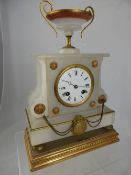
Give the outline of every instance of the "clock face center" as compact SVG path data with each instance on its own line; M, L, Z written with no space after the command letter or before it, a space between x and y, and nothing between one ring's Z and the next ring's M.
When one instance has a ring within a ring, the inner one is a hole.
M56 80L55 86L56 96L59 102L66 106L78 106L86 102L86 101L90 96L92 92L93 88L93 76L89 69L86 67L82 65L78 64L74 65L70 65L63 70L61 71Z
M78 87L78 85L74 85L74 88L77 89Z

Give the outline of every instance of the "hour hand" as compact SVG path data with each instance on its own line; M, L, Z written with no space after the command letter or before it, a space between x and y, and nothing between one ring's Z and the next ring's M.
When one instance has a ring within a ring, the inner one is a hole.
M63 80L61 81L66 82L69 84L69 81Z
M74 86L70 81L63 80L61 81L66 82L70 85L73 85Z

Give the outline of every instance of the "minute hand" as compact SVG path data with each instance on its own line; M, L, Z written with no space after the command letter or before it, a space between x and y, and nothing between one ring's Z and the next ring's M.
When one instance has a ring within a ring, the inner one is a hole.
M79 86L77 87L86 87L86 85L82 86L77 85Z

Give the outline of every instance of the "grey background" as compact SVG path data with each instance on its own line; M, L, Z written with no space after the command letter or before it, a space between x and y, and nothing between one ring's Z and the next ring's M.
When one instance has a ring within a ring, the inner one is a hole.
M2 31L2 14L1 16L2 12L1 6L2 8L1 4L1 0L0 2L0 108L1 106L2 95L3 85L3 46Z

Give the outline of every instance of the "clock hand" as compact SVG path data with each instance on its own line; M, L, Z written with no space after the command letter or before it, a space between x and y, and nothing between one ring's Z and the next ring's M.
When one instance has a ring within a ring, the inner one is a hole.
M71 81L61 80L65 82L66 82L70 85L74 86L75 90L76 89L79 87L86 87L86 85L84 86L80 86L72 84Z
M85 86L77 86L80 87L87 87Z
M69 81L63 80L62 81L69 83Z
M78 85L78 87L89 87L89 84L85 84L87 85L81 86Z
M73 85L74 86L71 82L72 81L61 80L68 83L69 85Z

